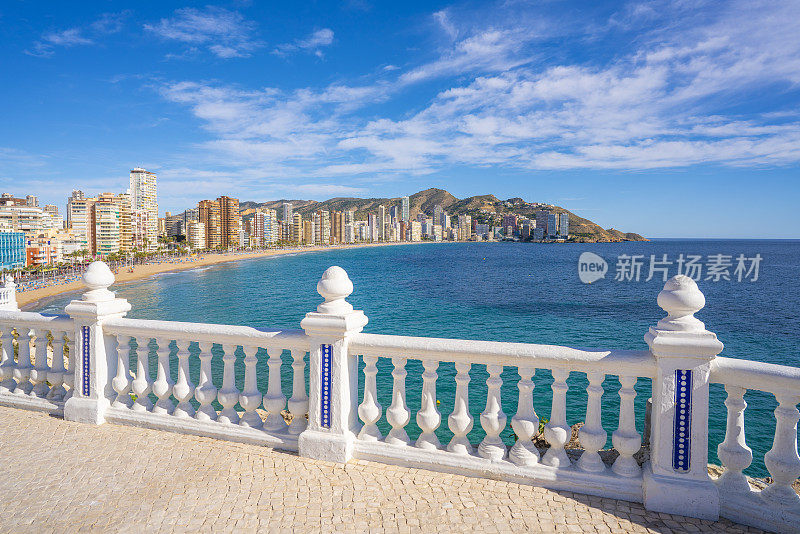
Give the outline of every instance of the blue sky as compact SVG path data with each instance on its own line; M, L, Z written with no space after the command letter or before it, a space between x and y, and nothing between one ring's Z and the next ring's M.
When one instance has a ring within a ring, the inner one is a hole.
M120 3L116 2L40 3L9 0L0 5L0 189L19 195L31 193L62 207L73 187L88 193L125 190L128 170L137 164L158 173L160 210L180 211L202 199L225 194L251 199L399 196L430 187L443 187L459 197L484 193L556 203L601 224L654 237L743 237L800 238L797 210L800 189L800 2L788 1L523 2L334 2Z

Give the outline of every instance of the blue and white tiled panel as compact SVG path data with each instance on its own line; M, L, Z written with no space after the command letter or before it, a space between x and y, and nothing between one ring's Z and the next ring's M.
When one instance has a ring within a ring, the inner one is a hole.
M324 343L321 347L321 410L320 425L325 428L330 428L331 424L331 356L332 346Z
M674 439L673 448L673 468L680 472L689 472L691 464L691 425L692 405L691 401L692 389L692 370L676 370Z

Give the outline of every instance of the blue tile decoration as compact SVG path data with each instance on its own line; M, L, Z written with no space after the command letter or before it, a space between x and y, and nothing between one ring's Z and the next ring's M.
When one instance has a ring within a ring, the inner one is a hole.
M90 328L87 326L82 326L82 391L84 396L90 396Z
M692 406L691 402L692 388L692 370L676 370L675 407L674 437L673 448L673 468L680 472L689 472L691 463L691 420Z
M325 428L330 428L331 424L330 404L331 388L331 356L332 346L324 343L321 347L321 426Z

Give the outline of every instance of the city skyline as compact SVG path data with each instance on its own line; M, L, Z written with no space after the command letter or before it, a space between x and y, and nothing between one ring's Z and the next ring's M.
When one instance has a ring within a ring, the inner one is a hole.
M194 8L176 3L126 10L88 5L36 7L22 4L4 7L0 56L14 82L0 89L8 127L0 133L0 190L31 193L60 208L77 181L93 194L126 190L127 169L140 166L158 173L161 216L226 193L243 200L324 199L337 196L398 197L429 187L441 187L462 198L486 193L560 205L607 228L612 226L652 237L800 237L793 213L800 148L797 75L800 40L794 28L799 6L788 2L703 3L691 6L660 2L486 5L459 2L434 4L315 6L277 6L268 15L247 2ZM744 214L772 221L770 225L741 225Z

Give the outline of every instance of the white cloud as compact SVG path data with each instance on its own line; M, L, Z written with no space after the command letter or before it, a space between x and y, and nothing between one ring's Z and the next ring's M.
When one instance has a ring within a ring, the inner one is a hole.
M451 40L455 40L458 36L458 30L455 26L450 20L449 16L446 10L442 10L432 14L435 20L447 34Z
M353 86L341 82L323 87L284 91L274 88L251 89L206 83L184 82L165 85L162 92L168 100L188 106L213 138L199 146L208 159L247 179L267 175L285 183L310 178L362 178L428 174L453 165L531 169L607 169L636 170L708 164L738 166L796 165L800 160L800 117L797 110L761 109L744 114L738 104L746 104L753 93L796 91L800 82L800 34L792 30L800 14L794 5L735 3L699 24L691 24L691 18L668 23L674 28L667 39L657 28L636 38L634 47L608 60L585 64L541 57L535 53L541 35L515 26L482 28L456 33L456 40L428 62L396 71L381 69L371 82ZM403 93L411 85L435 79L450 80L449 89L440 90L399 117L377 106ZM657 14L633 8L629 20L650 19ZM373 105L368 116L360 111Z
M56 47L63 47L67 48L76 46L96 44L98 38L121 31L125 20L129 15L128 10L118 13L105 13L93 22L83 26L45 33L40 39L34 43L32 48L25 51L28 55L39 57L51 57L55 52Z
M216 7L209 6L202 10L191 8L184 8L176 10L171 18L162 18L157 24L145 24L144 29L165 40L172 40L194 47L203 46L216 56L224 59L248 56L264 44L253 36L255 29L255 23L247 20L239 13Z
M312 53L322 58L322 53L321 48L332 44L334 39L334 32L328 28L324 28L315 31L305 38L296 40L291 43L286 43L276 46L272 53L279 55L285 55L296 51Z

